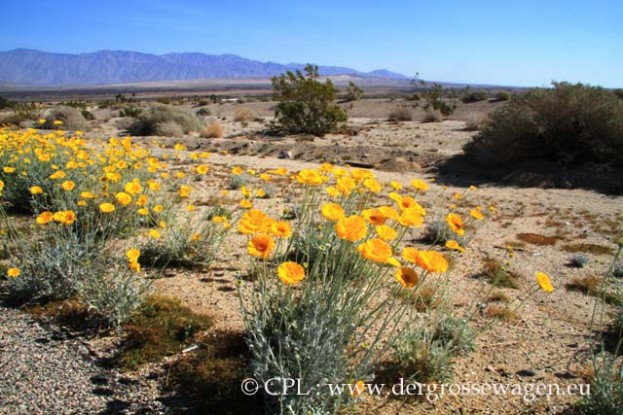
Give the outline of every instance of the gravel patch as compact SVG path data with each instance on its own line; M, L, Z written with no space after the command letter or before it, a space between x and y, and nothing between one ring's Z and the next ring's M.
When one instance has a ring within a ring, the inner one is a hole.
M102 368L97 365L97 360L83 343L75 339L68 338L52 325L48 327L36 321L33 317L13 309L0 307L0 414L20 415L47 414L167 414L171 412L158 400L158 386L156 381L130 377L115 371Z

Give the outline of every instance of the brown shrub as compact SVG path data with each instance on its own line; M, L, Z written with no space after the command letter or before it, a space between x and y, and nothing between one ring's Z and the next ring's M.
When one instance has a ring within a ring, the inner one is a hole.
M422 118L422 122L426 123L433 122L439 122L443 121L443 115L439 110L431 109L433 108L428 108L424 114Z
M222 138L224 134L223 129L221 123L217 121L212 121L214 122L209 123L207 127L203 129L200 133L201 138Z
M256 116L254 112L250 109L246 107L237 107L235 110L234 117L234 121L237 122L248 122L254 120Z

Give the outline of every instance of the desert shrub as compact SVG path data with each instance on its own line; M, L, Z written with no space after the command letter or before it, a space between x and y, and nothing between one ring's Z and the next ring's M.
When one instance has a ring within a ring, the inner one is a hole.
M418 92L416 92L406 97L407 100L412 101L421 101L422 99L422 94Z
M363 93L363 91L361 88L351 81L349 81L349 84L346 90L345 97L346 101L354 101L358 100L362 97Z
M423 92L426 102L423 108L426 109L432 108L433 110L438 111L444 116L449 116L456 110L456 104L452 98L448 97L450 93L440 84L434 82L430 88Z
M80 109L67 106L56 106L45 119L45 123L41 127L48 129L61 129L73 131L80 130L84 131L88 129L88 124Z
M132 135L140 136L159 135L165 135L162 133L167 133L172 132L174 123L176 125L175 130L176 134L180 131L184 134L194 131L201 131L202 124L195 116L180 108L162 104L153 104L138 116L135 122L130 126L129 131Z
M407 121L411 121L413 118L413 114L411 110L409 108L400 106L391 111L388 117L388 121L394 122Z
M443 116L442 112L429 107L425 111L423 116L422 117L421 121L425 123L435 122L439 122L443 121L444 116Z
M217 121L213 121L208 124L205 128L200 131L200 137L205 138L222 138L224 134L223 129L221 123Z
M623 99L623 89L617 89L613 90L613 92L618 98Z
M0 110L9 109L7 108L12 108L12 107L15 103L9 99L4 97L0 96Z
M480 131L484 130L487 126L489 122L489 117L486 115L472 115L468 117L465 123L465 131Z
M255 117L255 113L250 109L246 107L237 107L235 110L234 117L234 121L237 122L247 122L251 121L256 118Z
M472 103L486 100L490 97L487 91L483 89L480 90L474 91L469 90L465 92L461 98L462 102L465 103Z
M464 153L477 164L488 165L506 165L530 159L547 159L561 164L576 165L591 163L608 163L614 165L623 165L623 102L615 97L611 92L598 87L592 87L580 84L554 83L552 89L534 89L522 96L514 98L509 104L499 108L490 115L491 121L487 128L464 147Z
M119 114L120 117L126 117L135 118L137 117L141 114L142 110L141 108L130 105L125 105L124 107L120 109Z
M154 131L154 135L164 136L169 137L178 137L183 135L184 131L182 127L177 122L173 121L168 121L159 123Z
M10 114L0 118L0 126L17 126L19 127L22 122L27 121L28 121L28 118L26 118L19 114Z
M273 93L274 99L278 101L275 112L276 123L279 128L287 133L306 133L321 136L336 129L339 124L347 121L347 113L335 103L336 89L329 78L324 84L319 81L318 66L308 65L305 68L305 76L298 69L295 74L290 71L277 77L272 77Z
M572 267L578 268L582 268L590 262L589 257L583 254L574 254L569 260L569 265Z
M493 98L494 101L508 101L510 100L512 96L510 92L505 90L499 90L494 93Z
M210 109L206 107L202 107L197 110L196 113L197 116L201 116L203 117L212 115Z

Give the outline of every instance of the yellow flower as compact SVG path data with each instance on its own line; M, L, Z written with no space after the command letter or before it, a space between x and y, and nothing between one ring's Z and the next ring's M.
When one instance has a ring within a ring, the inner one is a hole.
M203 175L207 174L209 170L209 166L208 166L204 164L201 164L197 166L196 169L197 174L199 174Z
M400 190L404 187L399 182L395 181L391 181L390 184L391 187L395 190Z
M424 181L420 179L415 179L411 181L411 185L416 189L422 192L424 192L429 189L427 188L429 187L427 183Z
M19 268L14 267L10 267L7 271L7 276L13 278L15 278L21 275L21 272Z
M142 191L142 187L140 183L135 181L131 181L133 182L129 182L124 185L124 191L131 195L134 195L139 193Z
M457 241L453 240L449 240L445 242L445 247L451 250L455 250L460 252L464 252L465 249L459 245Z
M385 218L395 220L399 220L400 216L396 210L388 206L381 206L377 208L379 211Z
M43 193L43 189L39 186L31 186L29 190L32 195L38 195Z
M332 187L327 187L325 190L328 195L332 197L336 197L340 196L340 192L336 187L330 186Z
M375 225L382 225L384 224L386 219L383 215L380 210L373 208L369 208L371 209L366 209L361 212L361 216L365 218L370 224Z
M342 239L348 240L352 242L364 239L368 231L365 219L359 216L354 215L349 217L343 218L336 223L335 228L337 235Z
M8 166L3 168L4 173L14 173L16 169L14 167L10 167Z
M322 216L328 220L333 221L337 221L345 217L345 213L343 207L335 203L325 203L321 208L321 212Z
M243 197L246 198L250 198L252 195L252 193L246 186L242 186L240 189L240 191Z
M395 277L398 282L402 285L407 288L411 288L417 285L418 281L418 276L416 272L411 268L405 267L401 267L396 270Z
M263 173L259 175L260 179L266 182L270 181L272 178L273 177L269 174L267 173Z
M284 284L289 285L296 285L305 278L305 271L303 267L295 262L289 261L283 263L278 266L277 273L279 278Z
M352 192L356 187L356 183L352 178L348 177L344 176L346 177L340 177L337 179L335 188L343 195L346 196L350 195Z
M135 203L135 205L139 206L143 206L148 202L148 198L146 195L142 194L137 199Z
M83 191L85 192L81 192L80 197L84 199L90 199L95 198L95 194L91 193L93 192Z
M37 120L38 124L44 124L46 123L46 119L45 118L41 118Z
M474 185L470 185L469 190L473 192L477 190L477 187Z
M457 192L458 193L455 193L453 197L455 198L453 199L459 200L463 198L463 195L462 194Z
M159 182L155 181L156 180L149 180L147 184L148 188L152 191L159 191L161 187Z
M231 173L233 175L240 175L244 173L244 169L240 167L236 166L237 167L232 168Z
M407 247L403 249L402 254L403 258L419 266L429 272L436 273L445 273L448 269L448 263L443 255L435 251L420 251L415 248Z
M142 216L146 216L149 215L149 210L146 208L140 208L137 210L137 214Z
M192 212L196 210L196 206L191 204L186 206L186 210L189 212Z
M4 188L4 183L1 179L0 181L0 192L2 192Z
M62 179L66 177L66 173L64 171L60 170L58 171L57 171L48 177L52 180L61 179Z
M349 390L352 397L358 397L364 392L365 388L365 384L362 380L358 380L354 385L353 389Z
M64 123L60 120L54 120L53 123L54 126L62 126L63 124Z
M364 186L373 193L378 193L381 191L382 187L378 181L372 178L370 178L364 180Z
M427 212L426 211L416 200L411 197L407 196L405 197L401 197L398 203L399 207L401 210L410 209L415 209L420 215L425 216Z
M132 197L128 194L124 192L119 192L114 196L117 201L121 206L125 206L129 205L132 201Z
M273 221L270 226L270 230L271 234L277 237L287 238L291 236L292 232L291 226L287 222L283 221Z
M77 203L77 204L79 207L83 207L87 206L87 201L83 200L79 200Z
M158 225L161 229L165 229L167 226L167 222L165 221L160 221L158 224Z
M45 212L42 212L37 216L36 221L38 224L43 225L50 223L53 219L53 215L52 213L48 211L43 211Z
M470 211L470 215L477 220L483 220L484 217L482 213L477 209L473 209Z
M191 241L195 241L194 242L202 240L201 239L201 235L197 233L196 233L191 236Z
M536 275L536 280L540 288L547 293L551 293L555 290L552 284L548 275L542 272L537 272Z
M153 207L153 211L156 213L161 213L164 209L164 207L162 205L158 204Z
M268 231L272 221L266 214L259 210L255 209L251 209L244 214L241 218L238 225L238 231L243 234L254 234Z
M459 215L452 213L451 213L446 216L446 222L452 231L456 234L460 236L464 235L465 230L464 229L464 224L462 219Z
M363 258L379 263L386 263L392 256L392 248L384 241L380 239L374 238L376 239L371 239L362 244L357 247L357 250Z
M53 216L53 220L62 224L66 225L70 225L74 223L76 219L76 216L74 212L70 210L65 210L67 211L59 211L54 213Z
M270 236L266 235L257 235L249 241L247 248L249 255L265 259L269 257L275 245L274 240Z
M257 189L255 193L258 198L265 198L267 196L266 192L262 189Z
M136 262L129 262L128 264L128 268L134 272L138 273L139 272L141 271L141 267L140 263Z
M245 209L249 209L252 208L253 204L251 200L247 199L242 199L239 204L240 207Z
M424 219L421 213L421 210L415 207L407 208L403 210L400 216L398 221L401 225L406 227L411 226L419 227L423 225Z
M148 236L153 239L158 239L161 237L161 233L157 230L153 229L148 232Z
M112 203L104 202L99 205L99 210L104 213L110 213L114 211L115 211L115 207Z
M140 250L135 248L133 248L126 251L126 256L129 262L137 262L140 255Z
M193 190L191 186L185 185L181 185L180 188L179 193L179 197L181 198L185 198L189 197L189 196L192 191Z
M328 163L324 163L320 166L320 170L321 170L326 173L330 173L334 170L334 166L332 164Z
M184 172L178 172L174 174L177 179L181 179L184 178L186 176Z
M295 177L299 183L313 186L319 186L327 180L327 177L322 175L318 171L311 169L304 169L299 172Z
M397 236L397 231L393 228L387 225L381 225L375 227L375 231L378 236L382 239L386 241L390 241L396 238Z

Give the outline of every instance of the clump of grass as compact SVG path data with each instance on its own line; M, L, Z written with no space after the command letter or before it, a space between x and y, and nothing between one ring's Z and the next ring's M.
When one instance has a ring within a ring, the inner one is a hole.
M237 122L242 122L247 123L255 119L256 115L255 114L252 110L248 108L243 106L244 107L237 107L234 112L234 121Z
M589 276L581 278L578 277L574 278L570 283L566 284L566 288L571 291L576 291L581 292L585 294L596 296L601 292L601 287L603 283L602 279L595 276Z
M124 335L120 351L114 360L119 367L126 370L136 370L140 365L150 362L158 362L163 358L177 353L194 341L198 333L207 329L212 325L212 319L207 316L196 314L190 309L182 305L179 300L158 296L151 296L146 300L139 313L123 326Z
M478 275L494 286L504 288L518 288L519 286L517 281L519 277L505 266L499 261L493 258L486 258L482 271Z
M465 122L465 126L464 131L481 131L486 128L490 120L489 120L488 116L473 115L468 117L468 118Z
M67 106L56 106L45 119L45 123L41 127L48 129L59 129L75 131L80 130L84 131L88 129L88 123L79 109ZM61 124L58 124L60 120Z
M507 294L500 290L494 290L494 291L490 293L487 299L490 302L498 302L509 303L510 299Z
M208 124L207 127L201 130L200 135L203 138L222 138L224 134L223 129L221 123L217 121L213 121Z
M516 235L517 239L524 242L535 245L542 246L554 245L557 241L557 239L553 237L549 237L542 235L534 233L520 233Z
M163 104L153 104L139 115L131 126L127 130L133 135L140 136L163 135L178 135L187 134L192 131L200 131L202 127L202 123L192 114L180 108Z
M570 258L568 263L570 267L578 268L582 268L588 264L590 260L588 256L583 254L575 254Z
M568 244L561 247L564 251L571 253L577 253L579 252L584 253L588 253L596 255L611 255L614 253L612 248L594 244L588 243L577 243L575 244Z
M391 111L388 117L388 121L395 122L407 121L411 121L413 118L413 114L411 110L409 108L405 107L399 107Z
M36 304L26 309L29 313L36 316L51 318L58 324L73 331L82 333L97 329L102 325L107 326L96 312L75 299L67 299L69 300L52 301L41 304Z
M444 116L443 115L441 111L435 109L429 108L425 111L425 112L421 120L422 122L426 123L439 122L443 121Z
M200 108L196 111L196 115L199 116L203 117L212 115L211 111L209 108L205 107L201 108Z
M489 305L485 311L485 315L488 317L497 319L502 320L511 320L516 318L518 316L514 312L507 307L498 305Z

